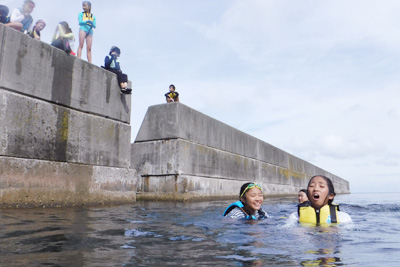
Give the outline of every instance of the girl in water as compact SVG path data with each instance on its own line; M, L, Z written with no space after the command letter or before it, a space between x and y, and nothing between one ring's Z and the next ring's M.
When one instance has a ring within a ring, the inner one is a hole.
M252 183L247 183L243 184L240 190L239 195L239 201L232 204L226 209L223 215L229 218L240 219L246 219L250 220L263 219L268 217L267 213L262 209L263 199L263 194L260 186L256 184L251 182Z
M307 203L307 201L309 205L309 203L307 195L307 190L305 189L301 189L298 193L298 200L299 204Z
M316 175L311 178L308 184L307 189L307 194L310 204L311 205L298 205L298 213L292 213L289 218L289 220L298 220L298 222L316 225L324 224L339 223L345 223L351 221L351 217L346 213L339 211L339 205L332 203L336 194L334 188L332 181L328 178L322 175Z
M91 13L91 3L88 1L83 1L82 5L83 9L83 12L79 14L78 19L80 27L79 36L79 47L77 52L77 56L81 59L81 55L85 40L86 40L87 56L88 62L91 63L92 61L92 57L91 53L93 34L93 29L96 28L96 20L95 16Z

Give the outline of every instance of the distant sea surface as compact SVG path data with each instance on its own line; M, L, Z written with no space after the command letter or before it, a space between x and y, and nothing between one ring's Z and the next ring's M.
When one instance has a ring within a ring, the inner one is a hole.
M286 218L296 210L296 197L274 198L266 198L263 206L270 216L267 220L252 223L241 221L230 221L222 217L223 210L233 201L218 201L187 203L161 202L140 202L122 206L30 209L0 209L0 266L195 266L400 266L400 193L372 193L368 194L337 195L334 203L339 203L342 210L350 214L354 222L350 224L327 227L310 227L288 224Z

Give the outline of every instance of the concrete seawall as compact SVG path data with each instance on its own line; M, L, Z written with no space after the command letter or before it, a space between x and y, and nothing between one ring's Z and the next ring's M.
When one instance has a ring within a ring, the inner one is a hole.
M166 199L181 200L237 197L240 186L246 181L254 181L262 185L265 195L289 195L296 194L298 190L306 186L310 177L316 174L322 174L332 179L337 193L350 193L349 183L341 178L273 146L179 103L171 103L153 106L149 108L136 139L132 146L131 157L132 168L136 169L139 174L138 193L137 197L141 199Z
M131 132L131 96L121 94L115 74L79 59L53 47L0 24L0 207L46 207L114 203L131 203L137 199L160 200L205 200L237 197L239 188L244 182L254 181L262 185L265 195L293 195L306 185L310 177L316 174L326 175L332 179L337 193L350 193L349 185L347 181L273 146L179 103L163 104L149 107L134 144L130 144Z
M115 75L37 40L0 24L0 180L0 206L58 206L135 201L136 181L135 171L130 168L130 137L131 133L130 122L131 100L129 95L121 95Z

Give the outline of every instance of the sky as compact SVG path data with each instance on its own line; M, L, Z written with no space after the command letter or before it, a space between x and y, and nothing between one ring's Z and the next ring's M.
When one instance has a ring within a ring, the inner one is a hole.
M400 0L338 0L334 1L294 0L123 0L92 0L92 13L96 16L97 24L93 37L93 64L101 66L111 46L116 45L121 49L121 67L133 84L131 128L133 143L149 106L164 103L169 84L174 84L180 95L180 102L194 109L292 154L347 180L353 193L372 192L400 192L400 15ZM48 24L42 32L42 41L50 43L58 22L67 21L76 37L75 52L78 46L78 15L82 10L82 1L36 0L36 7L32 14L34 20L43 19ZM23 0L3 1L11 10L22 5ZM81 57L86 61L86 53Z

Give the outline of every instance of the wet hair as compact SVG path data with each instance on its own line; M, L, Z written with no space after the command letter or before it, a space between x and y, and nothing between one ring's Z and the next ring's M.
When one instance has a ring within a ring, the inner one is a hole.
M172 83L169 87L170 89L172 86L175 91L175 87Z
M239 198L244 197L245 197L245 196L247 192L246 190L247 190L249 185L254 185L250 188L256 187L260 189L262 192L260 185L257 184L253 182L250 182L243 184L240 189L239 196Z
M91 11L91 2L87 1L84 1L83 0L82 5L86 3L89 7L89 14Z
M72 33L72 31L67 22L65 21L63 21L59 23L62 27L65 33Z
M248 186L250 184L252 184L252 182L248 182L248 183L243 184L240 189L239 196L240 197Z
M314 175L309 181L307 188L307 196L310 200L310 196L308 194L308 188L310 184L313 179L313 178L317 177L321 177L322 178L326 181L328 188L329 193L327 194L329 195L333 194L333 196L337 196L336 195L333 184L330 178L327 177L322 175ZM333 201L333 199L329 199L328 202L328 204L331 204Z

